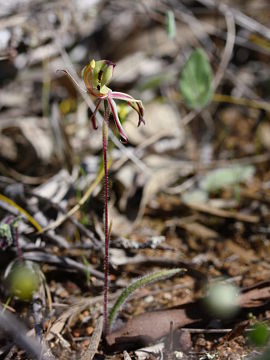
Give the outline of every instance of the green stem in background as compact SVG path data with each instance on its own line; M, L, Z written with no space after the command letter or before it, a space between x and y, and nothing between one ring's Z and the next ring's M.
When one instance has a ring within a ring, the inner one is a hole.
M102 130L103 139L103 143L104 177L104 228L105 242L104 265L104 277L105 275L104 284L104 297L103 306L104 328L104 332L106 336L108 329L108 291L109 285L108 287L109 273L109 244L110 238L109 234L108 203L108 169L107 158L108 136L108 124L109 120L110 110L106 101L104 103L104 118Z
M179 268L175 268L177 269L167 269L158 271L144 276L136 280L132 283L126 288L124 290L118 298L115 303L110 312L109 317L109 328L111 327L118 313L123 305L131 294L136 290L144 286L154 282L157 281L166 279L173 276L178 273L180 272L184 272L187 270Z

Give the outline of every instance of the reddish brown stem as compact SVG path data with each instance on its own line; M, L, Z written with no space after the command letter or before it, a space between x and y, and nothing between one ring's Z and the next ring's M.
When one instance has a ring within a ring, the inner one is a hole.
M109 277L109 245L110 239L108 222L109 224L108 215L108 179L107 156L108 134L108 126L110 111L107 103L105 100L104 105L104 119L102 131L103 137L103 148L104 170L104 226L105 242L104 265L104 277L105 275L104 284L104 299L103 303L104 311L103 309L104 323L104 334L106 335L108 331L108 293L109 287L108 283Z

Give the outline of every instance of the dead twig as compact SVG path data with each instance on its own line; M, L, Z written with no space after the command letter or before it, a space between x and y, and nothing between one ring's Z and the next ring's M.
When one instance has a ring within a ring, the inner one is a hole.
M219 85L222 79L227 68L232 55L235 41L235 36L236 32L234 18L232 14L228 8L224 6L220 6L220 10L224 15L227 27L227 37L226 42L223 53L222 58L214 78L214 89L216 89Z
M58 203L56 203L50 199L35 193L33 191L29 190L25 190L25 194L26 193L37 198L42 201L47 202L54 208L58 210L60 212L65 216L67 217L67 220L71 221L82 233L90 239L93 244L92 246L93 246L97 249L99 249L101 245L100 243L92 231L88 229L82 224L72 216L67 213L66 212ZM47 236L51 236L47 232Z
M30 252L25 252L23 255L23 259L26 260L30 260L36 262L41 262L48 263L60 266L69 269L74 269L79 271L85 275L88 270L92 276L94 276L99 279L103 280L105 275L101 272L93 268L89 265L87 266L80 263L70 258L61 256L62 257L51 254L39 251L32 251Z
M230 7L230 10L234 17L236 23L240 26L252 32L256 32L260 34L264 37L270 40L270 29L257 21L242 13L240 10ZM228 7L222 3L215 0L198 0L199 2L209 8L216 8L216 7L221 11L222 11L221 7Z
M103 327L103 316L100 316L98 319L93 333L88 347L83 354L82 354L80 359L83 360L92 360L97 351L99 343L100 343Z
M258 223L259 221L259 217L255 215L251 215L237 212L229 211L216 208L213 207L205 204L193 203L188 203L187 206L196 211L202 212L211 215L223 218L233 219L239 221L250 223Z
M31 338L27 336L27 330L21 322L17 320L15 316L10 313L6 310L0 305L0 328L11 336L15 344L26 351L30 357L41 360L54 360L55 358L37 339Z

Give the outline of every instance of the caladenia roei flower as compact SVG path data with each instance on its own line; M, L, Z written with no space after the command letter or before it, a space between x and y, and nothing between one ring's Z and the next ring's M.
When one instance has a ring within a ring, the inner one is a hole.
M127 143L128 139L124 131L118 116L117 106L114 100L121 100L127 102L129 106L135 110L138 114L139 117L138 124L140 127L141 123L145 123L143 117L144 111L143 106L141 100L136 100L131 96L125 93L121 92L113 91L107 86L109 83L112 77L115 64L108 60L101 60L97 61L93 60L82 70L82 76L88 93L97 98L96 107L91 117L92 124L94 129L97 129L96 118L96 114L102 102L103 101L107 101L115 122L115 124L123 142Z
M115 64L108 60L101 60L97 61L93 60L82 70L82 76L87 90L80 88L80 86L67 70L62 70L67 74L68 74L75 84L81 91L88 93L97 99L96 106L91 117L91 121L94 129L97 129L96 116L98 110L102 102L104 102L104 118L102 126L103 152L104 174L104 235L105 239L104 254L104 302L103 300L104 331L105 335L109 331L108 308L109 269L109 252L110 234L109 227L108 204L108 172L107 157L108 135L108 126L110 113L113 115L114 121L121 138L122 142L127 143L128 139L123 129L118 115L117 106L114 100L121 100L127 102L128 105L137 112L139 117L138 126L142 123L145 123L143 117L144 109L141 101L135 99L131 96L125 93L113 91L107 86L109 83L112 77Z

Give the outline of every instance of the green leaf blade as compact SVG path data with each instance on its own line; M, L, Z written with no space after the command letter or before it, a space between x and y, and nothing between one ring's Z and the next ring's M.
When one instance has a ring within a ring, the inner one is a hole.
M200 182L200 188L208 193L214 193L223 189L227 187L233 187L242 183L247 183L253 178L255 171L254 166L250 165L236 165L231 167L223 168L216 169L208 173Z
M168 11L167 12L167 20L166 18L167 32L168 36L170 39L174 39L176 35L176 30L175 19L174 12L170 10Z
M192 109L198 109L203 107L208 104L211 100L213 95L213 75L210 63L208 58L205 52L201 49L195 49L185 64L183 68L181 73L179 87L180 85L180 91L183 97L185 104Z
M148 285L156 281L167 279L177 274L178 273L186 271L186 270L181 268L178 268L174 269L167 269L158 271L144 276L136 280L132 283L126 288L125 288L116 301L110 312L109 317L109 326L111 327L120 309L134 291L146 285Z

